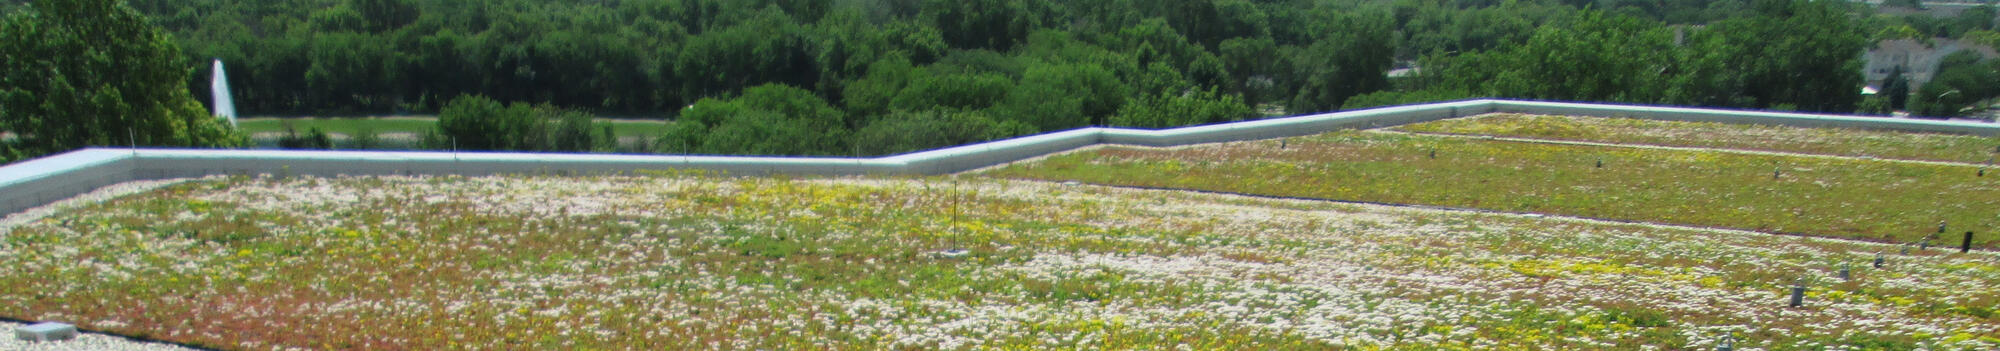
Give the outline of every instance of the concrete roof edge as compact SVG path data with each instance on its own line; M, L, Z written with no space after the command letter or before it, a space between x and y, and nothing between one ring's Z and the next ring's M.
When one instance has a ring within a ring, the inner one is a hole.
M55 176L64 172L82 170L110 165L117 162L133 159L135 155L132 151L106 148L85 148L50 156L37 158L0 166L0 189L5 189L13 185Z

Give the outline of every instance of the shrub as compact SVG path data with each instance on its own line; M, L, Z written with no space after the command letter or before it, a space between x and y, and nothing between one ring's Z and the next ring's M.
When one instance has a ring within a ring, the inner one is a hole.
M332 148L332 143L329 136L324 131L317 127L310 127L305 135L298 134L294 128L286 127L286 136L280 138L278 144L280 148L291 149L328 149Z
M547 105L535 106L520 102L504 104L476 94L454 98L440 111L437 129L427 135L425 143L432 148L450 148L465 150L550 151L584 152L599 149L600 137L593 132L599 129L592 115L581 111L558 108Z

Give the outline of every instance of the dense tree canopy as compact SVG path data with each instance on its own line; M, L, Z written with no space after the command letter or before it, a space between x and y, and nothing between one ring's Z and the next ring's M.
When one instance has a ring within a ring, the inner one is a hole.
M555 150L557 132L565 112L673 118L671 130L655 140L658 151L730 154L835 155L887 153L1096 125L1163 127L1256 118L1259 110L1292 113L1484 96L1851 112L1859 99L1858 54L1875 30L1858 30L1863 24L1909 26L1901 17L1868 16L1849 4L1804 0L1523 0L1399 0L1379 2L1320 0L840 0L610 0L581 2L425 0L129 0L175 37L183 60L217 58L229 63L240 111L251 114L301 115L413 112L502 117L480 123L533 125L539 132L441 124L439 137L464 141L467 148ZM1947 20L1960 35L1979 37L1993 26L1968 18ZM1415 66L1416 77L1391 79L1385 70ZM518 108L534 112L530 122L507 122ZM205 78L179 76L188 88L206 87ZM531 142L500 140L523 135L550 138Z
M1724 19L1702 27L1672 27L1623 14L1584 10L1538 29L1521 44L1470 53L1431 56L1422 64L1424 70L1409 88L1420 92L1384 92L1362 97L1348 108L1452 98L1489 96L1533 99L1620 102L1836 112L1853 112L1860 101L1859 89L1863 84L1860 55L1870 42L1855 25L1855 12L1842 3L1804 0L1758 0L1753 14Z
M12 132L13 139L0 142L0 160L14 160L89 146L129 145L196 147L240 146L246 139L208 113L182 84L188 79L190 64L167 35L147 23L141 14L115 0L39 0L0 19L0 59L0 131Z
M608 127L593 122L593 116L583 112L546 105L532 105L520 102L504 103L481 96L469 95L456 98L447 103L438 116L437 128L425 137L424 143L434 149L522 151L554 151L577 152L610 149L606 144L615 138L611 133L598 133Z
M1994 83L2000 81L2000 60L1984 60L1977 54L1962 51L1945 57L1932 80L1914 93L1909 102L1909 110L1913 115L1935 117L1946 117L1961 116L1970 108L1977 106L1980 101L2000 97L2000 86Z

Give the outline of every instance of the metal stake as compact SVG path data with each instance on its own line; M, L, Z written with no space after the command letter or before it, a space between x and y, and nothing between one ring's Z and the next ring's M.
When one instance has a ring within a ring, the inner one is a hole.
M1961 253L1969 253L1970 246L1975 232L1969 231L1965 232L1963 241L1961 247Z

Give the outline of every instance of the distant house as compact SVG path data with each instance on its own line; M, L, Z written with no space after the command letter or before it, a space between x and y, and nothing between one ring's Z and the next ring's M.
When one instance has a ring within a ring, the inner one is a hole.
M1941 38L1932 38L1927 40L1911 39L1884 40L1868 50L1864 55L1864 74L1870 86L1881 87L1887 77L1895 67L1903 67L1904 76L1909 79L1912 88L1919 87L1930 80L1935 73L1937 66L1944 57L1956 52L1970 50L1988 58L2000 58L2000 54L1993 48L1982 45L1962 43L1957 40Z

